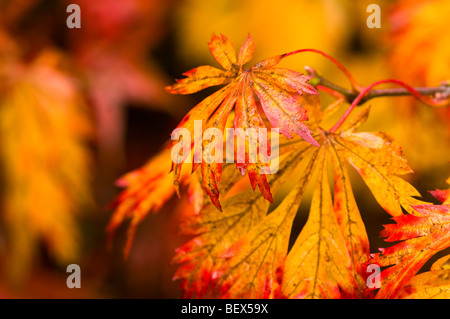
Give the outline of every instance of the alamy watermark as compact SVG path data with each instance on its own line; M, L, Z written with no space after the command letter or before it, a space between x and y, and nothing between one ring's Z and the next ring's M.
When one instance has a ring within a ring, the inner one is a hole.
M371 29L376 28L381 28L381 9L379 5L377 4L369 4L366 10L367 13L371 13L368 17L366 21L367 27Z
M381 28L381 7L377 4L369 4L367 7L366 12L371 13L368 17L366 21L367 27L372 29L375 28ZM66 12L71 13L68 17L66 21L67 27L71 29L76 28L81 28L81 9L79 5L75 4L71 4L67 6Z
M379 265L375 264L369 264L366 270L366 273L370 273L366 280L366 284L368 288L373 289L377 289L381 287L381 270Z
M192 140L190 131L186 128L176 128L171 135L171 139L179 141L172 148L171 155L173 162L178 164L183 163L192 163L191 157L195 163L201 163L204 161L209 164L214 163L223 163L224 159L224 143L225 145L225 159L226 163L236 163L240 164L251 163L258 163L267 164L267 166L261 165L261 174L274 174L278 171L279 165L279 128L271 128L269 144L268 130L265 128L249 128L245 129L239 128L229 128L225 129L225 141L222 131L214 126L203 131L201 120L194 120L194 136Z
M66 281L66 283L67 287L71 289L74 288L81 288L81 270L79 265L75 264L70 264L69 266L68 264L66 271L67 273L71 273L68 277Z
M66 23L67 27L71 29L76 28L81 28L81 9L79 5L75 4L70 4L69 6L68 4L66 11L67 13L71 13L68 17L66 21Z

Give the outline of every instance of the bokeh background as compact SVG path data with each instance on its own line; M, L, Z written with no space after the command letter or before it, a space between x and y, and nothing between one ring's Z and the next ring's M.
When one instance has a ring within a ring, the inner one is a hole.
M179 283L171 280L176 268L171 262L174 250L187 239L177 233L179 220L190 208L185 197L172 199L156 214L149 215L139 227L128 260L123 260L126 224L120 229L111 246L107 245L105 228L113 211L107 206L121 190L114 183L123 174L139 167L159 151L184 114L211 91L188 96L171 96L163 89L185 71L201 64L215 64L206 46L213 33L224 33L239 48L249 32L256 42L255 62L264 58L302 48L319 49L335 57L351 71L362 86L377 80L394 77L414 86L439 86L442 81L450 80L450 2L445 0L371 1L336 0L216 0L212 1L192 0L0 0L0 298L180 298ZM408 98L381 98L371 101L371 116L363 128L368 131L381 130L395 136L415 173L407 178L431 202L428 190L448 188L444 181L450 174L450 111L427 108ZM378 236L383 224L391 222L355 173L353 187L370 237L372 251L387 245ZM349 84L330 62L317 55L306 53L285 60L283 66L298 70L310 65L328 79L342 86ZM67 7L71 2L81 6L81 29L70 29L66 27ZM366 7L373 2L381 6L381 29L368 29ZM71 262L81 266L81 289L68 289L66 268ZM306 218L305 214L299 214L293 230L299 231Z

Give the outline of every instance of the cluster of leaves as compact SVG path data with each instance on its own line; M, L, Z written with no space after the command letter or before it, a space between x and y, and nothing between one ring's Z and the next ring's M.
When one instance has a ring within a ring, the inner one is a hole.
M8 231L8 248L11 252L8 259L7 268L11 281L20 281L24 273L28 273L40 242L44 242L50 256L57 262L63 264L77 259L80 253L80 236L76 221L77 207L91 202L92 198L86 183L89 179L89 171L91 158L85 149L86 142L93 139L93 132L87 110L82 97L78 93L74 81L66 74L58 69L62 57L58 52L50 50L44 52L29 64L25 65L18 61L10 62L6 65L0 64L0 75L7 79L0 97L0 138L2 147L1 160L3 191L2 216Z
M418 199L420 193L401 176L413 172L393 138L382 132L361 132L360 127L369 117L369 107L362 107L347 117L358 101L352 104L342 121L330 129L323 128L324 124L343 102L342 98L323 109L317 90L307 83L310 78L294 71L275 67L283 58L300 52L296 51L266 59L250 68L243 67L253 56L254 45L250 35L236 56L233 45L226 37L213 35L209 46L214 57L225 70L203 66L184 73L186 77L167 89L171 93L189 94L214 85L226 85L192 109L179 125L193 133L193 120L201 120L206 123L203 129L214 127L224 130L227 125L236 128L275 127L280 129L279 168L277 174L261 175L261 163L237 163L238 171L232 164L208 163L194 164L192 172L201 164L201 172L191 175L182 169L183 164L172 163L173 176L162 173L161 164L172 160L168 151L163 152L143 168L125 176L120 185L128 187L115 202L117 208L108 227L112 232L127 218L132 218L128 245L137 225L150 210L156 210L174 191L168 189L173 177L175 186L188 185L190 195L198 209L182 223L181 230L194 237L177 250L174 260L180 266L174 277L181 280L186 297L257 298L398 298L446 297L450 295L448 256L435 263L429 272L415 275L433 254L450 246L449 229L449 191L434 191L435 197L443 201L443 205L433 205ZM381 207L394 218L395 224L387 225L382 234L389 241L403 241L378 253L370 256L368 237L352 189L348 167L353 167L360 175ZM291 248L289 243L293 221L302 202L307 200L307 189L313 190L307 221ZM383 269L381 287L376 294L366 286L368 264L393 267ZM271 205L273 196L288 182L295 184L278 205ZM239 171L243 175L247 172L253 189L244 186ZM202 187L209 197L203 198ZM206 149L208 143L203 142L202 149ZM334 182L330 185L330 171ZM260 191L254 191L258 184Z
M148 50L159 44L167 29L167 17L173 1L130 0L125 2L106 0L94 1L80 0L76 2L82 9L82 29L73 30L66 27L66 8L72 1L25 0L20 2L0 1L0 181L1 197L0 222L2 247L0 253L9 258L2 258L0 264L8 281L15 285L28 283L30 269L43 254L56 264L65 265L75 262L79 264L88 251L80 249L82 245L98 244L85 234L79 226L81 212L94 211L104 199L98 194L113 189L112 182L117 176L116 171L124 164L125 108L132 103L141 107L154 107L175 114L177 105L172 96L164 93L165 76L148 55ZM97 183L97 192L90 186L94 179ZM103 228L99 221L96 229Z

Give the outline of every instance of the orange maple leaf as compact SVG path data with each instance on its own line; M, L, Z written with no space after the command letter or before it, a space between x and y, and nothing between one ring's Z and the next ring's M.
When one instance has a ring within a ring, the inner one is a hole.
M188 129L192 137L194 132L194 121L199 120L207 124L203 126L203 132L209 128L215 127L223 132L230 112L235 108L235 114L234 129L261 128L265 127L258 110L254 95L258 97L264 114L272 126L279 129L284 136L291 138L294 131L312 145L319 146L306 125L301 121L307 121L308 117L302 106L292 95L305 93L312 94L318 94L314 87L307 83L310 78L292 70L274 67L289 53L266 59L249 68L244 68L245 64L251 60L254 50L254 42L249 34L237 57L232 43L223 35L219 36L213 35L209 45L209 49L216 60L225 70L221 70L211 66L200 66L185 73L186 78L179 80L173 85L166 88L169 93L178 94L191 94L211 86L227 85L202 101L189 112L177 127ZM216 207L221 209L217 184L221 178L221 163L206 164L202 159L202 173L204 189ZM258 185L266 199L272 202L272 197L265 177L260 177L260 169L254 165L243 165L240 169L247 169L253 187ZM175 178L178 178L180 168L184 160L172 166L175 170ZM193 171L198 166L194 164ZM172 141L172 147L176 141Z

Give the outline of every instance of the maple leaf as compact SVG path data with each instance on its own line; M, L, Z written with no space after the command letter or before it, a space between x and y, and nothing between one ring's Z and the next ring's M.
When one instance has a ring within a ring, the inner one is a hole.
M388 266L392 266L380 272L382 281L381 287L376 296L378 298L398 298L402 293L402 289L407 283L436 252L450 247L450 205L425 205L413 206L415 214L408 214L394 217L396 224L384 225L385 229L381 233L387 242L402 241L394 246L386 248L380 248L381 253L373 255L373 259L370 263L375 264L381 267Z
M177 128L186 128L194 137L194 121L199 120L203 122L203 132L209 128L217 128L223 131L230 112L235 108L235 121L233 127L237 129L260 128L265 127L258 110L254 95L258 97L264 114L272 126L279 129L284 136L291 138L293 131L313 145L319 146L308 127L301 122L309 119L300 103L291 94L317 94L316 90L307 82L309 78L295 71L275 67L287 54L276 56L262 61L247 69L243 66L252 59L254 49L254 42L249 34L241 48L237 57L233 45L230 40L223 35L219 36L213 35L209 44L209 48L216 61L225 69L223 70L210 66L200 66L183 74L187 77L178 81L173 85L166 88L169 93L178 94L191 94L211 86L226 85L205 99L196 106L186 115ZM202 158L202 169L203 185L205 190L216 207L222 209L218 199L219 195L217 184L221 178L221 162L208 166ZM260 170L253 165L241 165L240 169L247 169L253 187L258 186L266 198L271 201L272 197L265 179L259 178ZM176 178L184 160L177 164L173 163ZM209 143L203 143L203 152L205 147ZM193 146L195 141L192 139Z

